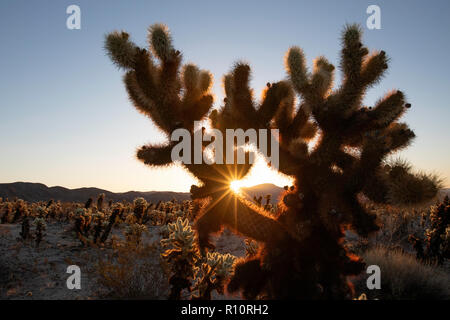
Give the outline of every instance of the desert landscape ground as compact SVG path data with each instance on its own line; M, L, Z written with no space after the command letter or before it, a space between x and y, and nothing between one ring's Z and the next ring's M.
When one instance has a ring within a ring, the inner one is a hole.
M102 193L98 198L76 203L53 201L29 203L19 199L2 199L0 206L0 299L168 299L170 292L171 261L163 258L168 249L167 242L177 231L168 227L184 220L191 226L197 209L190 200L150 203L139 197L133 202L109 202ZM419 208L407 207L400 209L373 206L371 210L375 211L382 228L378 234L364 239L349 231L346 235L346 247L362 256L368 265L374 264L382 267L382 286L380 290L368 290L366 286L367 273L351 279L358 297L363 294L370 299L450 299L450 267L448 255L448 233L442 236L441 261L438 256L420 257L411 240L412 235L422 240L424 252L431 249L427 246L427 232L430 228L430 206L423 206ZM237 259L256 254L259 243L225 230L222 234L214 236L215 251L222 257L228 254ZM190 299L201 293L202 286L215 277L214 272L206 277L203 268L209 258L197 252L199 259L189 267L196 269L190 278L194 291L183 290L180 299ZM81 289L68 290L66 281L70 275L66 272L69 265L78 265L81 270ZM223 287L228 277L225 271L223 284L212 292L211 299L241 299L240 295L227 294ZM276 206L270 203L258 203L259 197L256 193L253 201L276 214ZM442 203L448 190L443 190L435 201ZM115 217L111 231L107 231L111 216ZM192 253L197 249L190 247L187 251ZM254 190L262 190L265 186L258 186ZM43 228L38 230L41 219Z

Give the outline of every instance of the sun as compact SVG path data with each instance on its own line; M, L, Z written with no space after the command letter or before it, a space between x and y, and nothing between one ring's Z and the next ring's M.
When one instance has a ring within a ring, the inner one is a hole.
M240 190L242 186L242 182L239 180L234 180L230 182L230 188L233 192L237 194L240 193Z

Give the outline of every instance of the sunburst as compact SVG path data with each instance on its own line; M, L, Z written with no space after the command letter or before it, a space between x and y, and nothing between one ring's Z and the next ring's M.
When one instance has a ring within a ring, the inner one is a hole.
M230 188L234 193L239 194L241 191L241 187L243 186L241 180L234 180L230 182Z

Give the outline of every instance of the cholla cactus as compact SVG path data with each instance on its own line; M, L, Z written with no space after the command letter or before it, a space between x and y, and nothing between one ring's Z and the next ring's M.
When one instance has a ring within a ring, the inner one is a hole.
M38 217L34 220L33 224L35 227L35 237L36 247L39 247L39 245L43 239L45 235L45 231L47 226L44 218L40 217Z
M134 223L127 225L125 230L125 234L127 241L133 243L137 245L141 245L142 236L144 232L147 232L147 227L144 225L137 223Z
M134 207L133 212L137 219L137 221L142 222L142 220L143 216L148 204L147 205L147 201L144 198L140 197L138 198L136 198L133 202Z
M212 279L225 279L232 275L233 267L236 257L230 254L221 254L217 252L209 253L208 251L207 255L207 259L206 264L211 267L215 269L215 273Z
M63 210L62 209L60 201L55 203L53 200L50 200L47 204L46 208L48 216L54 219L60 220L62 217Z
M225 283L232 274L234 264L236 257L229 254L222 254L215 252L208 252L206 257L202 257L197 245L195 233L187 219L183 219L179 217L175 223L168 223L169 237L160 241L163 246L169 246L173 247L162 254L163 258L167 260L171 267L172 275L169 281L172 286L170 297L172 299L180 299L182 290L197 291L197 294L193 295L193 299L211 299L211 294L214 289L219 293L223 294Z
M246 257L252 257L256 255L258 251L259 247L258 242L255 241L251 239L245 239L246 251Z
M45 208L41 206L40 205L37 209L37 213L38 217L43 218L45 218L46 214L47 216L47 212L46 208Z
M115 223L117 218L123 210L123 208L121 204L117 204L113 209L113 211L110 216L109 219L108 223L106 225L103 230L103 232L100 238L100 242L103 243L105 243Z
M97 203L97 208L99 212L103 211L104 207L103 207L105 196L105 195L106 194L102 193L98 196Z
M3 224L8 223L9 217L12 211L12 205L9 201L5 201L5 202L2 207L2 211L1 222Z
M448 245L449 241L450 215L450 201L447 195L443 201L435 206L431 207L430 214L430 228L427 229L425 233L426 253L426 257L429 258L436 259L439 264L443 264L444 260L450 258L450 249Z
M87 242L87 239L89 227L92 218L87 209L83 208L77 208L74 213L74 217L75 221L74 229L77 237L81 242L84 246Z
M442 202L430 207L429 214L422 217L422 220L429 221L429 226L425 231L423 236L410 235L408 239L416 252L416 256L418 259L422 259L443 264L445 260L450 258L450 201L447 195Z
M161 240L162 245L172 245L181 251L183 255L188 255L191 251L195 249L195 235L187 219L178 218L175 223L168 224L168 230L170 234L168 239Z
M208 203L198 210L195 226L200 249L213 248L208 236L225 226L261 243L258 254L237 263L228 288L231 292L241 290L246 298L258 297L319 299L350 298L353 293L345 277L360 273L365 266L360 258L350 255L343 246L344 228L351 228L363 236L378 230L374 215L367 211L361 203L360 194L377 203L408 204L424 201L436 194L439 184L435 177L422 174L417 175L404 163L389 164L385 162L387 156L408 146L415 136L407 125L398 121L405 111L411 107L402 91L391 91L371 108L361 105L366 90L380 81L388 66L388 58L384 51L370 53L361 43L362 32L358 26L350 25L345 28L342 39L341 64L343 79L341 86L333 90L334 68L323 56L315 60L312 72L308 72L303 52L299 47L289 49L285 59L289 80L276 83L268 83L260 104L256 102L249 84L250 68L246 63L237 63L223 81L226 97L221 108L210 113L209 118L212 127L224 133L226 129L279 129L279 171L293 178L295 184L285 191L276 216L229 191L229 182L246 176L252 166L247 159L245 164L236 165L212 164L183 164L201 182L201 186L191 186L192 199ZM193 121L204 119L212 104L211 76L193 65L185 65L180 73L181 54L174 49L167 29L159 24L149 29L149 42L154 54L160 61L160 65L155 64L148 50L139 48L129 40L128 34L115 32L106 37L106 48L112 60L127 71L124 80L129 95L138 110L149 116L168 135L177 128L183 128L194 134ZM147 165L155 166L171 164L172 141L160 146L151 145L140 148L136 156ZM189 287L189 278L193 276L191 265L179 263L173 277L173 297L178 297L182 289ZM178 260L184 250L178 247L170 257ZM299 107L295 107L296 93L302 97ZM308 146L311 141L317 141L312 149ZM270 135L264 144L270 145Z
M372 107L363 106L362 101L366 90L381 79L387 68L388 59L384 51L375 52L370 55L368 49L361 44L361 29L355 25L345 27L342 38L341 67L344 76L341 86L333 90L334 68L323 56L315 59L313 71L308 73L303 51L295 46L288 51L285 62L290 81L302 100L296 110L293 103L285 104L275 119L275 124L280 130L280 171L294 178L294 187L286 190L282 200L284 208L275 219L287 237L279 240L262 240L264 244L257 256L237 265L229 287L231 291L241 289L248 299L263 295L273 298L291 298L318 299L351 298L352 291L345 277L360 273L365 266L361 259L348 253L342 244L345 228L350 228L364 236L379 229L375 221L376 216L365 209L361 202L361 194L374 202L394 204L409 204L424 201L435 195L439 185L435 176L415 175L405 163L397 162L391 166L383 161L388 155L408 146L415 134L403 123L397 121L411 105L406 103L404 94L400 91L390 92ZM318 141L312 149L307 146L313 137Z
M212 76L206 71L201 70L192 63L181 67L181 54L173 48L171 37L167 28L161 25L154 25L148 29L150 50L140 48L130 41L129 35L124 32L113 32L106 37L105 48L115 64L127 71L124 80L129 96L137 109L152 118L156 125L169 136L177 128L184 128L194 135L194 121L204 120L212 105L213 99L210 89L212 84ZM244 63L237 63L229 74L224 77L224 86L227 96L221 111L214 110L210 116L212 126L225 134L225 129L240 128L270 129L269 123L281 102L293 98L293 93L288 83L284 81L268 85L261 103L257 104L249 87L250 67ZM229 188L230 181L243 178L253 166L249 163L241 164L194 164L192 153L191 164L184 164L187 169L202 182L202 187L192 186L191 190L192 198L201 201L206 199L210 202L198 212L197 228L201 248L212 247L207 234L221 229L222 221L216 217L223 217L229 225L238 226L232 217L221 214L234 197ZM137 153L138 159L151 166L167 165L172 163L171 152L175 142L169 142L163 145L150 145L140 148ZM271 223L264 216L256 213L254 209L246 210L246 221L258 220L265 224ZM160 64L155 64L150 51L156 56ZM239 201L239 206L245 209L246 205ZM245 158L249 160L249 152Z
M11 223L16 223L22 216L26 215L26 207L25 202L21 199L19 199L16 201L14 214L12 218ZM41 207L38 208L45 213L46 213L45 209Z
M105 217L105 214L99 211L97 212L92 214L92 221L94 224L94 230L93 243L96 244L101 234L104 227L106 227L106 222L104 221Z
M212 291L216 290L219 294L223 294L225 283L233 273L233 269L236 257L229 254L221 254L217 252L208 252L205 261L201 264L201 269L197 277L198 279L194 287L198 293L192 297L193 299L200 300L210 300Z
M169 299L180 300L182 290L186 289L191 290L191 286L198 269L195 265L201 258L196 243L195 234L187 219L178 218L175 223L168 224L169 233L169 238L161 240L161 245L173 247L165 251L162 256L170 265L172 275L170 276L169 281L171 288Z
M22 240L26 241L31 236L30 233L30 226L29 217L27 216L25 216L22 221L20 236L21 236Z

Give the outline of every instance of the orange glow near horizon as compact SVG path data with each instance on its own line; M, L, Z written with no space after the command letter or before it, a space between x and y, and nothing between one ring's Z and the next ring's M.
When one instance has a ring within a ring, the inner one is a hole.
M255 164L250 171L247 176L240 180L232 181L233 185L232 189L234 190L235 187L239 189L242 188L250 187L261 184L270 183L282 187L286 185L293 185L293 180L289 177L285 175L281 174L273 168L269 167L264 159L260 156L256 156Z

